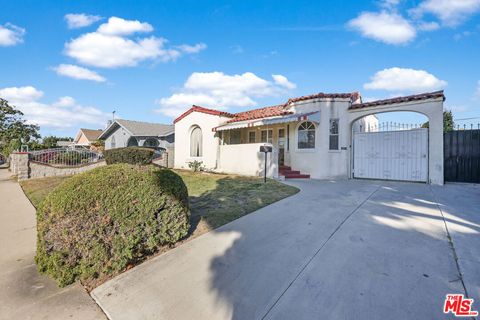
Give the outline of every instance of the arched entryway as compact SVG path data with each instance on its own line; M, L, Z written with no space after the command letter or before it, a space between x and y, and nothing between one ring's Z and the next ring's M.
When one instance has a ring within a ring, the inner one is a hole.
M355 158L359 153L355 154L355 146L365 148L363 156L370 158L386 157L383 161L389 165L390 172L378 172L374 174L366 174L366 178L380 179L383 174L383 179L419 181L435 184L443 184L443 93L437 96L418 101L396 102L392 99L372 104L366 103L351 107L349 111L350 137L351 144L350 165L350 177L360 176L354 172L359 168L355 164ZM389 133L382 134L379 127L375 130L381 133L376 133L372 130L361 135L355 135L355 128L358 124L358 120L370 116L389 112L411 112L424 115L429 124L429 128L420 128L420 124L408 124L412 127L398 128L392 127L384 131ZM419 173L416 168L407 168L415 162L407 157L415 157L420 162L424 161L425 170ZM404 174L403 179L391 172L396 170L405 170L410 172ZM390 162L392 155L402 160L398 163ZM365 140L362 146L359 146L359 141L354 140L361 137ZM419 149L410 148L414 146ZM374 135L379 135L375 139Z
M422 114L410 112L388 112L365 116L352 122L352 178L390 180L420 182L428 183L428 129L422 126L429 120Z

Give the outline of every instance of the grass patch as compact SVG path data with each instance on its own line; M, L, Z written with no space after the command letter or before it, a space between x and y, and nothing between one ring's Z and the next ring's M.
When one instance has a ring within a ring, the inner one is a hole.
M51 177L35 179L21 181L20 184L26 195L35 207L38 208L40 204L47 195L56 187L64 181L70 177L68 176L61 176L57 177Z
M261 178L232 175L207 173L175 170L183 179L188 189L192 221L192 234L197 235L216 228L261 208L298 192L297 188L279 182L271 179L265 184Z
M192 228L191 233L198 235L232 221L247 214L298 192L297 188L269 179L265 185L261 178L221 174L215 174L182 170L173 170L183 178L188 190L192 220ZM41 202L51 191L68 177L62 176L27 180L20 182L25 193L36 208Z

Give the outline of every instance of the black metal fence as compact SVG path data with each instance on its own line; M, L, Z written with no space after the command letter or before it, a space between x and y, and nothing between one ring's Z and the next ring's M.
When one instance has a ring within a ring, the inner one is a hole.
M463 182L480 183L480 123L476 125L471 124L469 125L456 126L455 130L445 133L444 134L444 175L445 181L458 182Z

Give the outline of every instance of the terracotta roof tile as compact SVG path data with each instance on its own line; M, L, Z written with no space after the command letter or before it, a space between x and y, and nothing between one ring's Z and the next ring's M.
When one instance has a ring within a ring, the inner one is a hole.
M290 104L291 103L293 103L306 100L323 98L327 98L331 99L336 98L343 98L347 99L350 98L352 102L358 99L360 95L359 92L345 93L324 93L320 92L320 93L309 95L293 98L289 99L285 105L286 106Z
M329 99L338 98L350 99L352 103L360 97L359 92L354 92L350 93L320 93L293 98L289 99L286 103L279 105L272 106L240 112L233 114L217 110L204 108L199 106L193 106L188 110L174 120L174 124L179 121L194 111L215 115L223 116L233 118L227 123L265 118L270 117L292 114L293 113L286 108L292 103L307 100L325 98Z
M413 95L398 97L393 98L374 101L363 103L356 104L352 104L349 108L351 110L377 106L393 104L415 101L425 100L429 99L442 98L445 100L444 92L443 91L438 91Z
M226 122L230 123L242 121L249 120L264 118L283 115L292 114L292 112L285 110L284 105L278 105L274 106L271 106L252 110L241 112L234 114L234 118Z
M193 105L193 106L174 120L174 124L175 123L179 121L188 115L193 112L199 112L213 115L229 117L233 117L233 114L227 112L211 109L206 108L199 106Z

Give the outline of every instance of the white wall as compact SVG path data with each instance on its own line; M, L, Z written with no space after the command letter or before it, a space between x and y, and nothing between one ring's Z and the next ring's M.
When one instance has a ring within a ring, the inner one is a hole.
M229 118L197 112L192 112L175 124L175 168L188 168L188 163L195 160L202 161L204 166L209 169L216 169L218 166L217 160L218 156L219 139L211 129L226 122ZM202 131L202 147L203 151L201 157L190 157L190 133L193 126L199 126Z
M350 123L364 116L375 113L389 112L406 111L418 112L423 114L429 118L429 140L428 144L429 154L429 162L428 166L429 174L429 182L432 184L443 185L444 181L444 174L443 167L444 163L443 152L443 98L438 98L434 99L417 101L365 108L350 111L349 115Z
M220 146L219 157L219 165L216 171L220 172L237 174L251 176L258 176L263 177L265 170L265 155L263 152L259 152L260 146L267 145L264 143L252 143L250 144L245 144L223 145ZM267 153L267 177L271 178L274 177L278 177L278 150L273 150L273 153Z
M319 179L348 178L349 158L349 136L347 133L350 129L348 114L349 99L323 99L321 100L304 102L294 104L292 108L297 113L302 113L314 111L320 111L320 117L319 122L316 126L315 149L298 149L298 126L302 123L290 124L290 152L289 156L291 169L299 170L303 173L310 174L311 178ZM329 150L330 119L339 119L339 150Z

